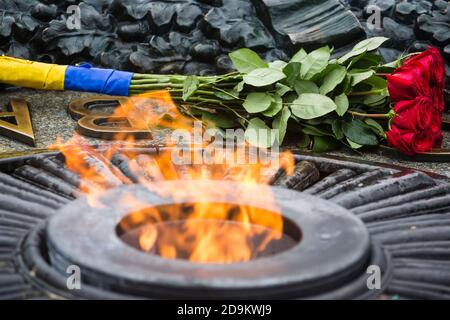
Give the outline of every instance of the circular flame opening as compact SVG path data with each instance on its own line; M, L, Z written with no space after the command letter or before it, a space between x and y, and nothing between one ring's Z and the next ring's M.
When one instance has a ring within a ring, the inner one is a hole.
M279 213L249 206L218 203L183 203L157 206L130 213L121 220L117 228L117 235L127 244L142 251L168 259L177 259L188 260L194 263L217 263L226 264L244 262L281 253L297 245L301 240L301 229Z

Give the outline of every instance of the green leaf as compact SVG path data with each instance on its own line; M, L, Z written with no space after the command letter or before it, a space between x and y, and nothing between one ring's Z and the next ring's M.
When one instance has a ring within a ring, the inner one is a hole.
M388 40L389 40L389 38L383 37L373 37L364 40L360 42L354 46L353 50L358 50L363 49L368 52L378 49L382 44Z
M347 96L345 93L335 97L335 101L336 105L337 106L336 111L339 116L343 116L347 111L349 107L349 101Z
M301 148L308 148L311 144L311 139L309 135L307 134L301 134L299 141L297 144L298 147Z
M387 80L383 78L375 75L371 77L363 81L367 84L369 85L374 89L383 89L387 87Z
M290 87L280 83L277 83L276 86L276 93L280 95L281 97L285 95L287 93L293 90Z
M291 116L291 111L287 108L283 108L282 112L278 114L274 120L272 125L274 130L278 130L278 133L277 138L280 145L283 143L286 133L288 125L288 122Z
M299 95L295 92L291 91L286 94L285 95L283 98L283 102L286 104L290 105L293 101L297 99Z
M247 142L254 146L262 148L270 148L274 144L276 137L275 132L266 125L264 121L258 118L254 118L249 121L248 127L245 132L245 138Z
M340 120L334 120L332 123L332 129L333 133L336 138L336 139L340 140L344 138L344 133L342 127L342 121Z
M268 65L268 67L273 69L282 70L286 67L288 63L284 62L286 61L277 60L276 61L270 62Z
M243 104L243 106L247 112L251 113L259 113L267 110L270 106L272 102L272 97L270 94L266 93L259 92L256 92L248 94Z
M234 90L239 93L242 92L243 88L244 89L245 82L243 81L242 81L237 84L236 85L233 89Z
M360 55L360 54L378 49L382 44L388 40L388 38L382 37L374 37L362 41L353 47L353 49L348 53L342 57L338 59L338 63L342 64L344 63L349 59L356 56Z
M346 76L347 71L345 67L341 66L340 66L333 70L325 76L322 86L320 88L320 94L325 95L332 91L343 81Z
M244 82L255 87L261 87L273 84L274 83L287 77L282 71L276 69L266 68L259 68L261 69L256 69L252 71L248 74L244 76Z
M378 140L374 132L362 121L358 119L352 119L343 123L342 128L346 137L351 140L351 141L361 145L378 145Z
M319 153L321 153L331 151L336 149L339 147L339 143L335 139L331 137L327 137L315 136L314 139L313 151Z
M292 113L299 118L307 120L317 118L327 114L336 110L337 107L333 100L326 96L318 94L301 94L293 103L291 106Z
M316 118L314 119L306 120L305 122L310 125L317 126L325 122L323 118Z
M364 146L359 144L358 144L347 138L348 139L346 139L349 144L349 145L351 148L356 150L361 148Z
M371 95L365 97L363 103L368 106L375 107L385 104L387 100L386 100L388 96L386 95Z
M217 127L226 129L230 128L234 128L238 125L237 124L233 119L225 114L213 114L208 112L204 112L202 116L202 121L211 127Z
M395 69L401 66L401 58L397 59L397 60L384 64L383 67L388 68L390 68Z
M372 70L364 71L356 70L352 70L348 72L351 76L351 86L353 87L362 82L372 77L375 73L376 72Z
M301 75L302 79L309 80L315 75L319 73L327 67L330 57L330 48L327 46L325 46L309 53L306 58L302 61L301 71Z
M292 62L288 64L287 64L283 70L283 72L286 76L286 81L290 87L293 87L299 75L300 75L301 63L297 62Z
M316 136L334 136L333 134L323 129L323 127L315 126L304 124L302 124L302 132L309 135Z
M188 76L185 81L183 88L183 90L182 99L185 101L189 99L195 92L198 89L199 85L199 81L197 77L195 76Z
M376 134L384 138L386 137L385 131L384 130L382 126L375 120L370 118L366 118L364 121Z
M224 92L220 91L215 91L214 94L217 97L223 100L229 100L227 101L234 100L238 97L239 93L233 90L224 90Z
M269 108L265 111L262 114L268 117L272 117L276 115L280 112L283 107L283 101L281 96L277 94L274 94L272 101Z
M246 48L242 48L229 54L229 56L233 63L235 68L240 72L245 74L259 68L265 68L269 65L259 57L258 54L251 50Z
M291 58L290 63L295 62L302 62L307 56L307 52L302 48Z
M351 92L352 87L351 84L352 78L347 72L347 75L342 83L341 88L341 92L349 94L347 93Z
M306 80L297 80L295 83L294 87L297 94L314 93L319 93L319 89L317 85L314 82Z
M364 53L354 58L353 58L352 62L349 64L348 68L352 68L367 69L379 66L383 60L382 56L377 54L365 53Z
M311 80L312 81L316 83L322 83L326 75L327 75L334 70L342 66L338 65L339 64L328 64L327 67L320 72L313 76Z

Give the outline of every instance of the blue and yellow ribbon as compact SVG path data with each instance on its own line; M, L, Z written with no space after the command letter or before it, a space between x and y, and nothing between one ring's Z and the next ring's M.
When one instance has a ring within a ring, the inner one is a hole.
M49 64L14 58L5 56L0 56L0 83L41 90L70 90L88 92L119 96L128 96L130 83L133 76L133 73L109 69L94 68L87 64L76 66L65 66L53 64Z

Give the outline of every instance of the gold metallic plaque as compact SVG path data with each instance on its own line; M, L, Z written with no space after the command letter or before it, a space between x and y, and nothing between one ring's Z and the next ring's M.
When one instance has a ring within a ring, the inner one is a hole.
M77 128L77 132L83 135L91 137L111 140L120 137L127 137L132 136L136 139L151 139L152 135L150 130L144 130L137 125L133 120L125 117L114 116L112 111L105 111L100 109L105 108L111 108L109 109L121 108L127 103L129 103L128 99L124 97L100 96L94 96L87 98L74 100L69 104L68 109L71 116L78 121Z
M7 108L8 112L0 112L0 134L9 137L27 144L31 146L35 146L35 139L29 110L29 106L25 100L16 98L12 98Z

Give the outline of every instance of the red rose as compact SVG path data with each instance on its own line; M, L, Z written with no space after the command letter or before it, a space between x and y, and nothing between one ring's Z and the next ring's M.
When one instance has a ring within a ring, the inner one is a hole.
M430 151L431 149L440 147L442 140L442 133L441 129L442 121L442 114L433 109L433 101L428 97L420 96L413 100L399 102L395 104L394 111L398 114L394 118L391 126L391 130L387 132L387 139L388 143L409 156L419 153Z
M388 143L409 156L419 153L427 152L434 148L439 148L442 143L442 114L444 110L444 82L445 72L443 60L438 50L434 48L431 48L406 60L405 63L392 74L387 76L388 84L388 88L391 100L395 103L393 108L396 114L391 125L391 129L387 133L387 139Z
M392 74L387 76L389 93L392 101L395 102L406 100L412 100L419 96L427 96L432 97L433 105L439 112L443 112L444 108L444 87L445 69L443 60L438 49L431 48L421 53L413 56L405 61L403 65L397 69Z

